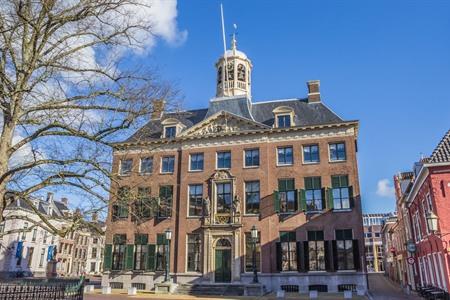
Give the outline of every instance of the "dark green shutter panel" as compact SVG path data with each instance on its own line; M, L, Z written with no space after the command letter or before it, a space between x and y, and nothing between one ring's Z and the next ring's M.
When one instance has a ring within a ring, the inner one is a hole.
M125 269L127 270L131 270L133 269L134 253L134 245L132 244L128 244L126 247L126 258Z
M337 248L337 244L336 240L333 240L332 243L333 265L333 271L337 271L338 269L338 257Z
M155 264L156 266L155 259L155 254L156 246L153 244L149 244L148 247L147 265L147 270L154 271L155 269Z
M333 209L334 205L334 202L332 190L333 189L329 188L327 190L327 209Z
M278 191L274 191L274 208L276 213L279 213L280 211L280 200L279 193Z
M304 241L303 244L303 248L304 266L305 266L304 269L306 272L309 271L309 250L308 241Z
M282 270L282 255L281 244L282 243L278 242L276 244L276 267L278 272L281 272Z
M280 232L280 242L289 242L289 232L285 231L284 232Z
M305 212L307 211L306 200L306 194L304 189L300 189L299 191L298 189L298 197L299 205L298 205L303 212Z
M166 245L167 243L165 236L165 234L157 234L157 245Z
M325 188L323 188L321 189L322 205L322 210L325 210L327 208L326 197L326 192Z
M359 251L358 240L354 239L356 240L353 240L353 250L354 266L355 270L360 270L360 260Z
M297 262L297 268L298 272L304 271L303 270L303 266L304 264L302 262L302 242L296 242L297 258L296 256Z
M103 267L105 271L110 271L112 267L112 246L111 244L107 244L105 245L104 254L104 260Z
M324 241L325 266L326 271L330 272L333 270L331 262L331 258L330 243L329 241Z
M348 187L349 191L349 196L350 208L354 208L355 204L354 202L353 191L353 187L351 186Z

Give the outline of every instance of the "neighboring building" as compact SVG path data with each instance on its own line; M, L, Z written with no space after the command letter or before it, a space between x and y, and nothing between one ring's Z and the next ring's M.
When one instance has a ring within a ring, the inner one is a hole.
M105 242L105 238L104 235L101 235L94 231L91 231L88 239L88 246L86 266L87 267L86 271L88 275L101 275L103 268L103 258ZM92 223L97 223L99 228L104 232L106 230L106 226L104 222L99 221L95 213L92 218Z
M422 159L420 163L416 164L414 172L414 182L409 193L406 201L412 226L412 231L417 248L416 255L418 271L420 279L420 285L431 285L448 291L449 285L449 272L450 258L448 254L450 235L450 133L450 129L437 146L429 158ZM437 216L437 228L430 228L427 221L430 217Z
M32 221L39 222L39 218L32 210L30 205L24 199L16 199L5 209L4 213L5 217L9 217L16 216L21 217L13 219L9 218L0 225L0 231L5 233L12 232L15 233L0 235L0 272L2 276L15 276L15 274L21 273L27 276L42 277L54 275L55 269L55 253L58 247L59 237L51 234L41 227L35 226ZM67 206L62 202L53 199L53 194L49 193L46 200L37 198L30 199L40 213L46 216L55 227L62 226L64 223L63 215L69 211Z
M392 237L393 233L392 229L395 225L397 220L397 216L391 216L385 220L384 224L381 231L382 233L382 240L384 247L383 246L384 254L384 271L386 275L393 280L397 282L398 276L397 265L395 261L395 247L394 238Z
M363 217L364 235L365 247L366 263L368 272L384 272L384 264L383 260L384 254L383 244L381 234L381 230L385 220L389 217L394 215L391 213L374 213L370 214L364 214Z
M164 102L156 102L151 120L126 141L116 144L113 156L113 172L120 176L119 183L112 186L107 229L102 285L125 289L132 286L147 290L154 288L155 282L162 282L167 255L164 231L169 228L173 234L170 245L170 271L175 283L224 284L244 284L252 281L252 246L249 230L255 225L260 234L257 249L257 268L260 273L259 280L270 290L299 290L304 292L312 288L331 292L351 288L366 291L366 279L361 204L356 153L357 149L358 121L344 121L322 102L319 89L319 81L308 81L308 97L260 102L252 100L250 93L252 64L244 53L236 49L236 43L234 38L231 49L225 55L228 66L225 73L225 58L221 57L216 64L217 72L217 92L207 108L176 112L164 112Z

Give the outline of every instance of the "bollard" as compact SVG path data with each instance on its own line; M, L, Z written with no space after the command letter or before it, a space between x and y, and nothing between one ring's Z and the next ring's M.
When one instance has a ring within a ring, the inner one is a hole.
M344 291L344 299L352 299L352 291Z
M316 290L313 290L309 291L309 298L312 299L317 299L318 297L318 291Z
M102 294L111 294L111 287L109 286L104 286L106 287L102 287Z
M277 299L284 299L285 297L285 291L283 290L278 290L276 296Z
M137 295L137 288L135 287L132 287L128 288L128 295Z

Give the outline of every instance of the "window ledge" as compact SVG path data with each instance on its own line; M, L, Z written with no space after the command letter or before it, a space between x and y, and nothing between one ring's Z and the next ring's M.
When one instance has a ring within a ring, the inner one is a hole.
M131 173L127 174L120 174L119 172L118 176L123 177L130 177L131 175Z
M320 273L327 273L327 271L325 270L318 270L316 271L309 271L306 273L313 273L311 274Z
M318 162L302 162L303 165L315 165L320 164L320 161L316 161Z
M280 167L287 167L295 165L293 163L291 164L278 164L275 166Z
M250 213L246 214L248 213L242 215L245 217L258 217L261 215L258 213L254 214Z
M232 167L228 168L216 168L216 171L223 170L230 170L231 168Z
M190 219L200 219L204 216L189 216L189 215L185 218Z
M348 208L344 209L334 209L331 211L339 213L340 212L351 212L352 210L351 208Z
M253 166L244 166L243 169L256 169L260 167L260 165L257 165Z
M346 158L345 160L329 160L329 163L340 163L347 162Z
M358 271L356 270L338 270L335 272L342 273L355 273Z
M141 172L140 171L139 176L148 176L152 175L152 172L147 172L143 173Z
M305 214L321 214L325 211L323 210L317 210L313 211L306 211Z
M196 173L204 171L203 169L200 169L196 170L188 170L189 173Z
M174 172L160 172L160 175L170 175L174 174Z

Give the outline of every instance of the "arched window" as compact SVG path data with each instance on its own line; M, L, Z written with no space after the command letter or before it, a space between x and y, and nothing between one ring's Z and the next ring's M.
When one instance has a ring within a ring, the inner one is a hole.
M234 79L234 62L232 61L233 62L229 62L227 67L228 79L229 80L233 81Z
M227 239L220 239L218 242L217 240L216 247L231 247L231 244L229 240Z
M217 76L217 82L218 84L222 83L222 67L221 65L218 69Z
M244 65L243 64L239 64L237 70L237 76L238 74L237 79L240 81L244 81L245 83L246 79L246 69Z

